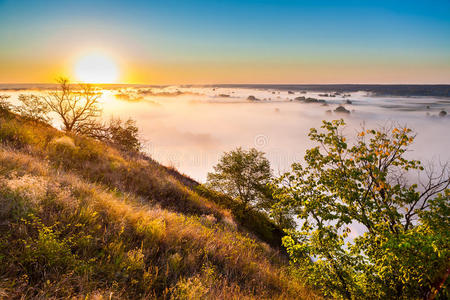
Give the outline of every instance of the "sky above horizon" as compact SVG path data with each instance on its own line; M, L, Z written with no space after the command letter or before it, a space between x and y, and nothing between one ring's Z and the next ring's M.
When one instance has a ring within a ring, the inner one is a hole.
M130 1L44 1L0 0L0 83L47 83L62 75L73 78L80 60L91 53L100 53L114 63L118 71L117 83L172 84L263 83L450 83L450 1L286 1Z

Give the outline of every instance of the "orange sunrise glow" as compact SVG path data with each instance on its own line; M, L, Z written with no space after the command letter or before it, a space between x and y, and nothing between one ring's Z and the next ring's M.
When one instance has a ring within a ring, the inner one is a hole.
M319 0L230 0L222 1L90 0L62 1L0 0L0 299L187 299L191 300L328 299L450 299L450 0Z

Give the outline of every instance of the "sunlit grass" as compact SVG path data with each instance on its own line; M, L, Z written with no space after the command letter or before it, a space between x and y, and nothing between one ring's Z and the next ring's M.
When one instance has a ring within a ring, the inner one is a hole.
M171 297L175 299L276 299L311 298L315 295L310 289L303 287L302 280L291 275L284 258L266 244L239 230L235 219L230 210L188 188L157 163L140 155L127 154L93 140L73 135L66 135L44 124L28 123L13 115L0 117L0 154L0 216L4 222L0 227L3 233L0 242L0 262L4 267L0 273L0 295L34 297L140 298Z

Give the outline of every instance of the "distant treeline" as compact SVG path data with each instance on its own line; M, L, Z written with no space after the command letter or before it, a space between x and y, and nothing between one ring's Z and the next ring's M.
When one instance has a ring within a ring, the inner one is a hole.
M446 97L450 97L450 85L389 85L349 84L338 84L322 85L318 84L310 85L271 85L263 84L261 85L255 84L249 85L214 85L220 87L230 87L253 88L260 88L281 90L300 91L331 92L350 92L365 91L379 96L383 95L396 96L425 96Z

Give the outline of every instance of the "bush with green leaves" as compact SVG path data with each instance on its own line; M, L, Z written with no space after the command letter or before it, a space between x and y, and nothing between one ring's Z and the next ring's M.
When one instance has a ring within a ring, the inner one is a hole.
M405 153L415 137L409 128L383 128L379 130L362 130L352 144L348 143L343 133L344 120L323 122L322 130L311 129L309 137L321 145L306 151L304 167L298 163L292 165L292 170L274 181L272 188L274 197L277 201L276 210L292 209L300 221L297 230L287 230L288 235L282 239L293 263L308 282L321 289L326 296L349 299L414 299L432 297L445 298L449 296L450 223L449 184L448 168L444 166L439 172L431 170L426 172L419 161L405 158ZM419 172L425 179L413 184L411 173Z

